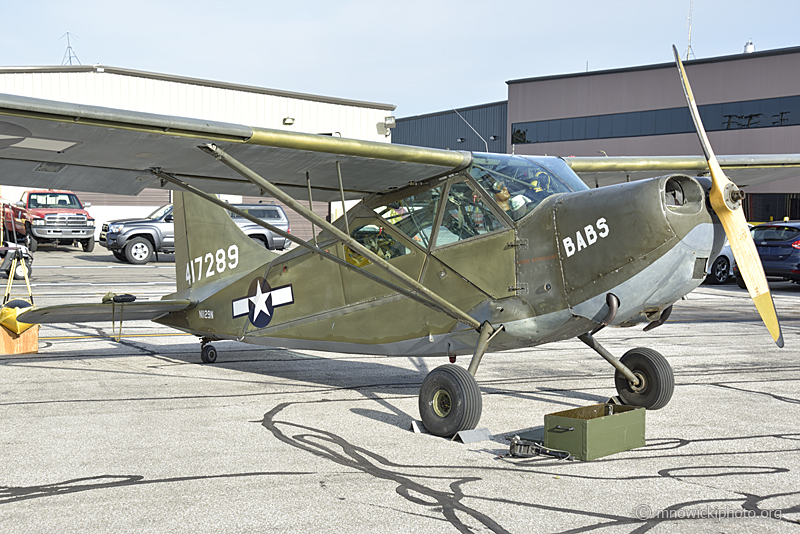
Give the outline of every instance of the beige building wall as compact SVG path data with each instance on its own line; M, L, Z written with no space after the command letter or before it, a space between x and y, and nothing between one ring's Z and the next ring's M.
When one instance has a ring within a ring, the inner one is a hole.
M674 63L610 71L509 81L508 140L514 123L681 107L686 104L677 69ZM686 62L686 69L698 105L800 95L800 47L782 50ZM664 155L703 154L695 133L555 142L514 145L513 150L519 154L543 154L563 156L596 156L602 151L609 155ZM800 126L780 127L709 132L709 138L716 154L800 153ZM795 179L793 189L800 193L800 182Z

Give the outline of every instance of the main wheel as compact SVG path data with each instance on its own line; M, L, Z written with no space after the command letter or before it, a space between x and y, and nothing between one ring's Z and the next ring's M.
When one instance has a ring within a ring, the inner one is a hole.
M723 284L727 282L729 278L730 268L730 260L724 256L719 256L714 262L710 271L709 281L713 284Z
M217 352L216 348L209 344L205 345L201 348L201 358L204 363L215 363L217 356Z
M482 410L482 399L479 387L473 376L468 371L461 367L453 364L447 364L436 368L427 375L422 384L419 395L419 408L422 421L428 431L435 435L443 437L450 437L462 430L474 429L479 422Z
M95 246L95 242L94 237L89 237L91 238L81 241L81 245L84 252L91 252L93 251Z
M127 261L133 264L146 264L152 258L153 252L153 245L149 240L143 237L135 237L127 243L124 250Z
M638 377L639 383L635 386L617 370L615 374L615 383L617 391L624 404L634 406L641 406L651 410L656 410L664 407L670 400L674 391L674 376L670 363L659 353L649 348L634 348L625 353L620 360L624 364Z

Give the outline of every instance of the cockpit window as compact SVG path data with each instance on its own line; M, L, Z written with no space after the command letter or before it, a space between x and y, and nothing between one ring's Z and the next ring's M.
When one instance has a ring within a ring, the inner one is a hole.
M474 154L473 164L469 171L471 175L495 200L499 206L503 210L515 221L520 219L535 208L543 199L553 194L584 190L589 189L562 159L554 157L531 157L491 154Z
M388 260L410 253L409 249L388 232L386 231L384 227L373 224L359 226L351 232L352 237L365 247L383 259ZM346 261L361 268L371 262L359 254L350 250L349 247L345 247L346 251Z
M425 249L429 248L429 244L441 194L441 186L431 189L375 209L378 214L417 242Z
M448 190L443 217L437 233L436 246L440 246L467 239L490 232L503 229L503 225L486 205L478 192L472 189L472 185L466 181L452 183Z

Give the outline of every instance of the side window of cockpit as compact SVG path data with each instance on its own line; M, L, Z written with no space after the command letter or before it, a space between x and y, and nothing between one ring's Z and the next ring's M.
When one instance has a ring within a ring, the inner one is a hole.
M468 182L463 181L452 184L448 191L443 217L436 238L436 246L441 246L505 228L499 220L483 201L478 192L473 190Z
M374 224L370 224L361 226L350 232L353 238L369 250L385 260L389 260L409 253L409 249L403 244L396 239L382 227ZM346 247L346 260L350 263L357 266L362 267L370 263L366 258Z
M428 248L439 204L442 187L437 187L407 197L403 199L375 209L376 213L416 242L423 248Z

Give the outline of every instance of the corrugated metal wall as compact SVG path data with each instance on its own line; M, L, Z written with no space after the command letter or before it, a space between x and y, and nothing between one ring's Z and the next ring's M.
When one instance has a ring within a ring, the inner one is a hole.
M313 100L311 95L306 99L189 83L96 71L80 72L0 72L0 92L24 96L152 113L171 115L310 133L339 134L343 137L377 141L387 141L382 132L382 125L392 106L385 105L378 108L373 108ZM288 117L294 119L294 125L285 126L282 121Z
M77 67L0 67L0 92L31 97L159 114L172 115L292 131L323 134L387 143L383 121L394 109L393 105L364 102L193 79L101 66L81 66ZM137 197L77 192L82 200L100 208L109 206L156 207L169 202L169 191L149 188ZM306 239L311 238L311 224L286 208L293 233ZM314 212L324 217L328 215L328 203L314 202ZM247 197L243 202L257 202L264 199ZM291 126L282 124L287 117L294 120Z
M494 153L505 153L506 147L508 102L502 101L458 110L462 117L485 139L486 143L452 110L432 114L396 119L397 126L392 133L392 143L455 150L464 150L482 152L488 151Z

